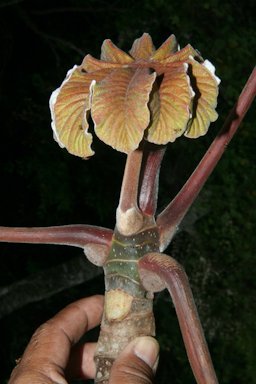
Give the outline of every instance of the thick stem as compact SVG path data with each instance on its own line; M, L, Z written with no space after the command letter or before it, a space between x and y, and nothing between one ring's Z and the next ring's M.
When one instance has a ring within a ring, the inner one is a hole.
M161 251L167 247L176 231L177 227L196 198L208 178L214 169L218 162L238 128L256 95L256 69L254 69L244 88L239 97L237 102L228 116L221 130L213 142L197 167L183 187L173 200L157 218L157 224L159 228L160 236Z
M168 289L173 301L176 311L185 346L194 375L198 384L217 384L218 382L213 366L210 355L199 318L187 276L181 265L169 256L157 253L151 253L144 256L139 262L139 272L145 289L154 291L163 289L165 287Z
M49 244L66 245L84 248L89 243L97 244L107 246L111 243L113 232L112 230L100 227L85 225L67 225L63 226L42 227L24 228L0 227L0 242L20 243L43 244Z
M142 165L140 178L139 197L139 207L144 214L150 216L154 216L156 211L157 206L158 188L160 168L161 164L166 148L166 146L160 146L145 142L144 145L144 153Z
M104 313L95 358L96 366L97 370L95 383L107 384L109 379L110 370L113 362L119 354L131 340L138 336L149 335L153 336L155 332L154 319L152 308L153 294L148 294L141 284L138 272L138 261L149 249L157 251L159 247L158 239L159 240L157 228L154 226L132 236L124 236L116 230L113 239L108 259L104 266L106 291Z

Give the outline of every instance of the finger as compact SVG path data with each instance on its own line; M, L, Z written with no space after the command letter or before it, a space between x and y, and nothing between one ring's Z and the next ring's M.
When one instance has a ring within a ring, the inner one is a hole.
M67 365L71 348L81 337L86 331L98 325L102 316L103 306L103 296L95 296L83 299L71 304L60 312L54 317L41 326L35 333L26 349L22 358L18 366L15 370L15 376L22 372L22 374L32 371L40 371L40 374L50 378L51 381L59 382L60 376L63 377L63 372Z
M91 379L95 377L96 369L94 359L94 355L96 347L96 343L88 343L79 346L75 346L72 350L68 365L66 371L67 378L79 379Z
M157 341L151 337L139 337L135 339L127 346L114 363L111 370L109 384L153 384L153 377L157 367L158 361L159 351L159 347Z

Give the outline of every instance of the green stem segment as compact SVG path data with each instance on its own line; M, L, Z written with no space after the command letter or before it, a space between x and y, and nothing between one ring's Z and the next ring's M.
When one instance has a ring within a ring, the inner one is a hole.
M141 257L149 252L158 252L159 248L159 239L157 227L153 226L131 236L123 236L116 229L113 237L108 258L104 266L106 290L105 299L105 305L100 335L95 355L96 369L97 369L95 383L106 384L108 383L111 366L114 361L127 344L136 337L146 335L155 336L155 328L153 312L153 295L145 290L141 283L138 271L138 262Z

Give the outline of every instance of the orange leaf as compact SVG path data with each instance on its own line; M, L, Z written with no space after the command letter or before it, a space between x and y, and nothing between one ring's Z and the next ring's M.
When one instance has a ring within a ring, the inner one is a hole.
M147 59L151 57L155 50L151 37L148 33L144 33L141 37L135 40L130 51L129 52L133 58L138 59Z
M175 141L175 139L183 134L186 129L188 121L190 117L190 112L189 108L193 94L186 71L188 66L184 63L179 66L175 65L167 71L164 74L158 90L154 90L149 106L152 113L151 118L151 125L149 126L147 140L150 142L157 144L164 144Z
M178 47L177 41L175 36L173 35L171 35L154 53L151 58L151 59L156 61L158 60L162 60L169 56L177 51Z
M133 58L113 44L111 40L109 39L104 40L104 41L102 45L101 52L101 60L108 62L122 64L127 64L133 62Z
M91 113L95 126L95 131L98 137L105 143L122 152L128 153L137 148L150 121L150 114L147 106L151 89L156 76L155 72L150 75L148 69L139 69L135 70L130 68L121 68L114 71L101 81L95 84L93 90Z
M173 62L182 61L183 61L187 62L190 57L195 58L200 61L203 61L202 57L201 57L199 52L193 48L189 43L187 46L182 49L178 51L174 54L172 54L164 59L162 60L160 60L160 62L165 64Z
M97 71L102 69L111 68L115 68L120 67L120 64L116 63L112 63L104 61L98 60L89 54L85 56L81 65L82 69L86 71L87 72L92 72Z
M50 104L52 117L52 126L54 133L54 137L61 147L65 147L70 153L83 158L87 158L95 153L91 150L92 136L88 131L88 123L86 118L87 112L90 108L90 85L94 79L100 80L110 72L107 70L97 71L97 74L91 74L83 73L79 67L75 66L71 71L69 71L66 78L62 84L57 90L53 92L50 100Z
M193 101L193 113L191 121L189 123L188 129L184 135L190 138L196 138L206 134L208 129L211 122L215 121L219 117L215 109L217 104L218 89L219 79L215 76L214 72L214 68L210 62L206 60L203 64L201 64L191 58L188 62L190 66L190 75L192 87L195 92L195 97Z

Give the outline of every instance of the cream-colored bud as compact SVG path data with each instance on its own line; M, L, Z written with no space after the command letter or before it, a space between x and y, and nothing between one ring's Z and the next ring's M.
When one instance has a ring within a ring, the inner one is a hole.
M116 213L116 222L118 231L123 235L126 236L132 235L138 232L143 226L144 219L142 214L138 209L134 207L130 208L124 212L125 211L122 211L120 207L118 207Z

